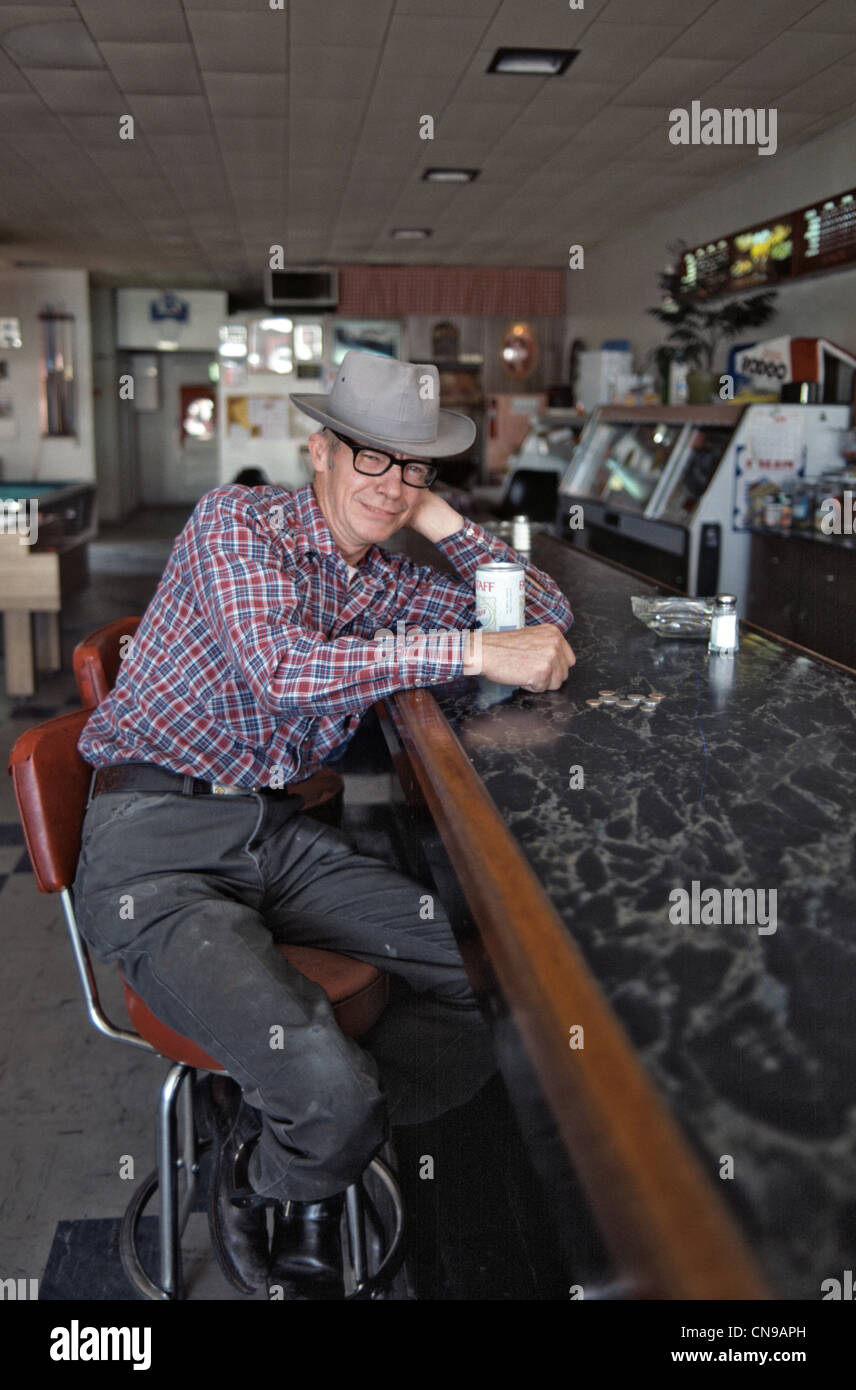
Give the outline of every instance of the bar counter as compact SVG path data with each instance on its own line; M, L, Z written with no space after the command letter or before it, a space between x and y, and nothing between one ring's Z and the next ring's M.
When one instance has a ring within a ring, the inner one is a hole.
M823 1298L822 1281L842 1278L856 1256L856 745L856 674L743 626L737 659L709 658L705 643L658 638L631 615L630 596L665 590L549 536L537 536L531 558L563 588L576 614L569 638L578 660L562 690L543 694L502 692L475 678L396 696L390 705L410 770L432 811L515 1022L615 1262L641 1296ZM706 890L761 890L760 914L767 916L775 890L776 920L723 924L676 920L680 888L696 903ZM665 693L656 711L585 705L602 690ZM575 1051L573 1027L585 1023L583 1048Z

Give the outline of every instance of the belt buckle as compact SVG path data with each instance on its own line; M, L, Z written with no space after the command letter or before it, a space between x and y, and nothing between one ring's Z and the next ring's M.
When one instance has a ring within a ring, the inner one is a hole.
M238 795L243 795L247 794L247 789L237 786L225 784L217 784L211 784L211 794L223 796Z

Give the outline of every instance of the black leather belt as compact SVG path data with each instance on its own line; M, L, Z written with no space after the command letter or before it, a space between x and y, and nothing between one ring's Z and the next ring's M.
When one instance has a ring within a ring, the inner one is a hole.
M290 794L288 788L247 787L207 782L189 775L177 774L152 763L128 763L109 765L95 771L91 797L107 792L131 790L158 792L170 791L190 796L212 795L231 796L237 795L246 796L259 792L272 797L282 797Z

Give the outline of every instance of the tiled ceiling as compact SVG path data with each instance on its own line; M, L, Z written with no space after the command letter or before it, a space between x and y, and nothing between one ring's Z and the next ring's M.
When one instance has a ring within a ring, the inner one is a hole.
M0 3L0 266L24 262L88 266L102 283L198 285L251 293L260 287L271 244L281 244L288 261L564 266L570 242L590 245L627 220L705 188L727 185L758 160L755 148L675 147L668 143L668 111L697 99L710 106L777 107L780 154L856 115L856 0L585 0L581 9L561 0L280 0L199 0L53 0L43 3ZM577 47L578 59L557 79L486 74L499 46ZM461 165L482 170L473 185L452 187L421 182L428 165ZM393 227L431 227L427 242L393 241ZM427 113L436 122L433 142L419 139L419 118ZM119 139L121 116L134 117L134 139Z

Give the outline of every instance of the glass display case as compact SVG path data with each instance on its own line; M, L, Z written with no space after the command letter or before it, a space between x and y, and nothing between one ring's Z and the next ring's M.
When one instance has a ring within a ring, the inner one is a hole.
M568 527L568 540L689 594L717 593L724 576L742 574L744 543L731 528L734 499L733 455L728 454L743 412L741 406L714 403L708 406L601 406L583 433L575 458L560 486L560 495L568 504L581 503L583 526ZM724 467L731 457L730 472Z
M683 425L676 423L628 422L599 423L588 440L580 446L581 454L573 482L573 492L577 495L603 501L637 513L645 512L653 496L682 433Z
M819 478L827 471L840 471L842 441L849 419L849 405L821 405L712 403L708 405L601 406L589 422L559 488L558 527L566 540L691 595L746 594L754 493L782 507L789 521L795 511L807 526L808 499L804 485L792 503L779 495L787 479ZM777 528L785 524L777 512Z
M694 513L712 478L727 448L733 432L732 427L706 426L691 429L673 474L666 482L662 496L658 498L655 513L659 518L669 521L684 522Z

